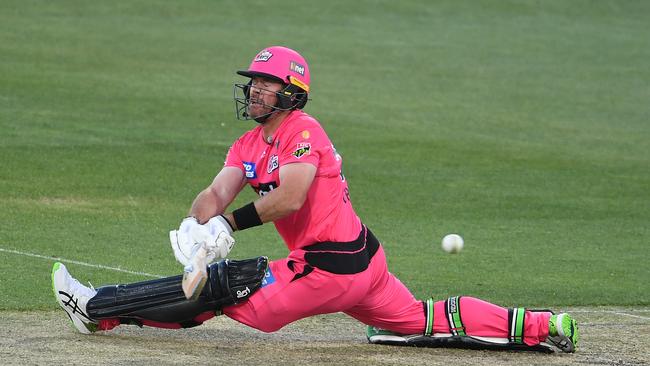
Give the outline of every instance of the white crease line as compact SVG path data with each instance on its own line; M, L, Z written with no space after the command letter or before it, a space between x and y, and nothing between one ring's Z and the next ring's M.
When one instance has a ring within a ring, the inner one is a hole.
M644 316L631 314L622 312L619 309L618 311L614 310L586 310L582 309L584 310L568 310L569 313L607 313L630 317L647 320L650 320L650 317L646 317ZM644 312L647 310L643 310L631 309L628 311L635 311Z
M641 312L650 312L650 307L646 308L617 308L619 309L614 308L609 310L607 309L578 309L570 310L573 308L569 307L566 307L567 311L570 311L580 313L601 312L611 312L620 311Z
M104 269L131 274L138 275L155 278L159 278L166 277L160 275L147 273L145 272L132 271L119 268L83 262L59 257L47 256L25 252L10 249L0 248L0 252L4 252L14 254L43 259L50 260L66 262L94 268Z
M618 315L621 315L635 318L647 320L650 320L650 317L646 317L638 315L631 314L618 312L611 312Z

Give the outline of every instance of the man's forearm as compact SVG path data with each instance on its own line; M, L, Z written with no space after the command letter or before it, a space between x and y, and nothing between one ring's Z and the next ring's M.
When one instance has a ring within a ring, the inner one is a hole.
M193 202L188 215L196 217L199 223L203 224L213 217L222 214L245 185L246 181L243 173L240 169L231 167L224 167L216 176L210 186L199 193Z
M195 217L201 225L206 222L211 218L222 213L225 209L224 205L219 200L217 196L210 191L210 189L206 189L199 193L193 202L188 215Z

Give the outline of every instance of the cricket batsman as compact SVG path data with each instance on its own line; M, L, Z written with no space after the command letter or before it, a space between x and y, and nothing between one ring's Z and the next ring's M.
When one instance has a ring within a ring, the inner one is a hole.
M178 229L170 232L170 239L176 259L185 267L185 281L182 275L129 284L111 285L94 289L83 286L69 274L63 264L55 263L52 274L54 295L80 333L105 331L124 324L168 328L183 328L196 326L213 317L222 314L263 332L273 332L294 321L317 314L342 312L368 325L367 336L370 343L437 347L442 346L487 349L506 349L575 352L578 341L578 326L570 315L520 308L504 308L472 297L458 296L439 301L418 299L388 270L385 252L379 240L355 213L347 181L341 170L342 158L317 120L303 111L310 91L310 71L306 61L297 51L276 45L264 49L255 56L247 69L236 72L249 80L234 86L237 119L253 119L258 124L234 142L228 152L224 165L210 185L198 194ZM242 260L226 259L235 242L232 233L272 222L289 250L287 258L270 261L265 257ZM230 212L229 205L247 184L260 195L258 199Z

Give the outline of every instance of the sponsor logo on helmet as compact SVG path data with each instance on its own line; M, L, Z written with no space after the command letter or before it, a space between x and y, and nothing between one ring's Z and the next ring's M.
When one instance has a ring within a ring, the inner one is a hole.
M242 162L245 172L245 177L249 179L253 179L257 178L255 168L255 163L251 162L244 162L246 161Z
M298 143L296 149L292 154L294 156L299 159L303 156L306 155L310 154L311 144L309 143Z
M305 68L304 66L294 61L291 61L290 64L290 70L295 72L303 76L304 76Z
M269 174L271 173L279 167L278 156L276 155L272 155L270 160L269 161L267 169L267 173Z
M265 62L269 60L273 55L270 51L266 50L264 50L259 53L258 53L254 59L254 62Z

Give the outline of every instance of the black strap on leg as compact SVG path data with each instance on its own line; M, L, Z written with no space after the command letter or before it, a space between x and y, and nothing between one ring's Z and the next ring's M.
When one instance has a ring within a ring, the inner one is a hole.
M167 323L178 323L184 326L198 325L193 320L196 316L207 311L218 311L224 306L235 304L244 301L260 288L268 265L268 260L265 256L251 259L238 261L232 260L223 260L213 264L208 267L209 280L198 298L192 301L186 299L182 289L182 276L175 276L129 284L99 287L95 296L87 303L87 310L90 317L96 320L109 318L132 319L143 319Z
M508 338L509 342L519 344L524 344L525 314L525 308L509 308L508 311L508 326L509 334Z
M434 299L430 298L423 302L425 314L425 328L424 335L429 336L433 335L434 313Z
M466 336L465 328L462 322L460 307L460 296L448 298L445 302L445 315L447 319L449 326L451 334L455 336Z

